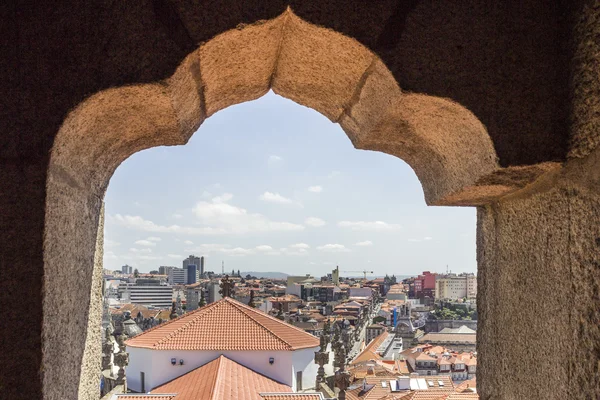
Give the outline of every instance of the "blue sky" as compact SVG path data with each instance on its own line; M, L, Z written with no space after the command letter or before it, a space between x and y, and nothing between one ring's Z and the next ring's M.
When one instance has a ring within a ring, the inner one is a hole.
M223 260L227 270L278 271L294 274L312 273L321 276L339 264L342 271L372 270L376 274L412 275L427 270L444 272L447 264L455 272L476 272L475 236L476 214L474 208L426 207L422 187L412 169L400 159L386 154L355 149L341 128L317 112L270 93L260 99L230 107L207 119L185 146L159 147L137 153L121 164L112 178L105 197L106 209L104 267L118 270L122 264L129 264L144 272L166 265L180 266L183 259L192 254L205 256L207 270L219 271Z

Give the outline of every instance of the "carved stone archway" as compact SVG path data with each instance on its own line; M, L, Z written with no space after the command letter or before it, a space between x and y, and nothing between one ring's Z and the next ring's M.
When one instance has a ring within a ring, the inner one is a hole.
M342 126L356 148L381 151L401 158L413 168L422 184L427 203L431 205L481 205L519 190L556 166L550 163L531 167L499 169L494 148L485 128L471 112L451 100L402 91L385 65L374 53L354 40L333 31L307 23L288 10L279 17L226 32L205 43L188 55L173 75L164 81L105 90L90 97L67 116L54 143L48 175L44 246L44 281L43 382L45 398L91 398L97 387L97 365L100 361L100 304L97 280L100 273L102 245L96 243L101 227L100 212L105 191L111 176L120 163L136 152L157 145L184 145L206 118L231 105L255 99L270 91L316 110Z

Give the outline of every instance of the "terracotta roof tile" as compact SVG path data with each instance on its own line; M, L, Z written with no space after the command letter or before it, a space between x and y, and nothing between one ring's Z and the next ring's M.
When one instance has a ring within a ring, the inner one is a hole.
M127 346L147 348L161 350L249 350L294 350L319 346L319 339L302 330L230 298L225 298L219 301L193 311L175 319L148 330L126 342Z
M151 394L170 393L177 393L175 400L262 400L260 393L271 392L291 392L291 387L275 381L235 362L222 355L214 360L194 370L160 386L151 391Z
M324 397L319 393L261 393L262 399L267 400L324 400Z
M376 353L377 349L383 342L388 335L388 332L383 332L375 338L367 345L363 351L356 356L354 360L352 360L351 364L356 364L364 361L375 360L380 360L383 358L378 354Z
M117 394L110 398L116 400L173 400L176 398L176 394L164 394L160 395L140 394Z

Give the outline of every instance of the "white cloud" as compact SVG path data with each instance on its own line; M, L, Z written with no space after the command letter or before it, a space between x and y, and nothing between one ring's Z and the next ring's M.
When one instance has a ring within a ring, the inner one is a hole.
M270 165L274 165L278 163L283 160L283 158L279 156L275 155L270 155L268 159L268 164Z
M147 240L150 241L154 242L158 242L162 240L160 237L148 237Z
M330 179L331 179L336 177L340 175L341 173L338 171L333 171L326 176Z
M184 243L184 244L189 245L193 245L193 242L189 240L185 240Z
M310 217L305 219L305 224L313 227L320 227L325 225L326 223L322 219L315 217Z
M170 258L183 259L183 256L176 254L168 254L167 256Z
M112 251L108 251L104 253L104 259L116 259L118 258L114 252Z
M310 186L308 189L309 192L316 193L321 193L323 189L322 186L316 185L318 186Z
M392 231L401 229L401 226L398 224L393 224L387 223L383 221L339 221L337 226L344 228L349 228L353 230L378 231Z
M183 215L177 213L173 213L175 214L172 214L172 218L176 219L180 219L183 218Z
M280 250L282 254L292 256L304 256L308 255L308 253L307 248L303 247L294 247L297 245L293 245L289 247L291 248L281 248Z
M288 222L282 222L272 221L263 215L256 213L250 213L245 209L221 201L226 198L229 199L232 197L220 196L217 202L209 202L201 201L194 207L193 211L200 221L207 225L212 225L217 227L225 233L240 233L257 232L280 231L296 231L303 230L304 226Z
M203 227L189 227L177 225L159 225L140 216L134 216L117 214L113 216L108 214L107 222L135 230L156 233L172 233L190 235L208 235L241 234L252 232L297 231L305 230L303 225L287 222L273 221L263 215L256 213L250 213L245 209L227 203L234 196L226 193L214 198L211 202L199 201L193 209L194 213ZM135 242L141 245L151 246L155 244L146 240L152 244Z
M109 215L107 218L108 221L127 228L141 231L157 233L174 233L199 235L206 234L223 234L228 232L222 229L207 227L203 228L187 227L176 225L165 226L156 224L154 222L147 220L140 216L134 216L117 214L113 216Z
M327 244L322 246L318 246L317 249L321 251L332 252L346 252L351 251L344 246L345 245L337 244Z
M256 250L261 251L271 251L274 249L271 246L267 245L258 245L260 246L256 246Z
M141 246L155 246L156 244L155 242L148 240L139 240L134 243Z
M223 193L222 195L212 198L212 202L215 203L225 203L229 201L233 198L233 195L230 193Z
M222 252L232 256L243 256L250 255L254 253L254 249L248 249L240 247L236 247L236 248L227 249L223 249Z
M104 247L115 247L120 245L120 243L110 239L108 239L104 241Z
M428 241L433 239L434 238L428 236L421 239L419 238L409 238L408 241L411 242L415 242Z
M259 197L260 200L267 202L281 204L296 204L292 199L284 197L278 193L274 193L266 191L261 195Z
M147 248L141 249L133 248L129 248L129 251L133 253L151 253L152 251L151 249Z
M363 241L355 243L355 246L363 246L361 247L372 246L373 244L373 242L369 240L365 241Z
M307 244L303 243L296 243L298 244L294 244L288 247L298 249L305 249L305 250L310 248L311 247Z

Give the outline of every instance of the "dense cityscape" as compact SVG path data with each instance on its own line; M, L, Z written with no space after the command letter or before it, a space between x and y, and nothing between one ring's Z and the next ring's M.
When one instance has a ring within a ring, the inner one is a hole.
M226 398L253 399L323 399L330 398L359 400L400 399L477 399L476 384L477 277L471 273L434 273L427 271L413 277L375 276L367 270L346 274L337 267L323 276L227 271L223 262L219 272L206 270L205 257L190 255L177 266L162 266L146 273L127 265L116 271L104 270L104 294L101 395L105 399L143 399L217 399L220 392Z

